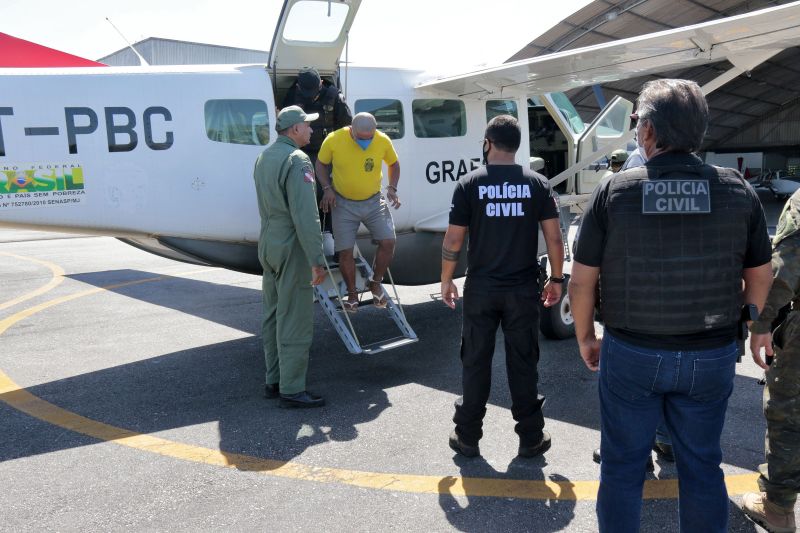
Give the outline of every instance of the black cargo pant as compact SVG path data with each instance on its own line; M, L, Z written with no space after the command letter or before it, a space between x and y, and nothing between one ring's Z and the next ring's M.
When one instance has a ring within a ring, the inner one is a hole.
M482 422L490 392L492 363L497 328L501 325L505 339L506 366L512 401L511 413L516 423L515 430L524 446L534 445L542 439L544 423L542 411L544 399L538 395L538 375L537 366L539 357L538 338L539 310L539 296L536 284L511 290L493 291L466 287L463 299L463 317L461 349L463 396L456 401L456 408L453 420L456 425L456 432L464 443L476 446L482 435Z

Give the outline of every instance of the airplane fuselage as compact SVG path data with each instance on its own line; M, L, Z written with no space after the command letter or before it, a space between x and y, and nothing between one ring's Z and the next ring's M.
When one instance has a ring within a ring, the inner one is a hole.
M3 72L3 96L0 105L0 225L110 235L165 256L260 273L255 253L260 224L251 169L258 154L276 139L274 82L265 66L195 66L73 69L28 69ZM455 181L480 165L481 143L487 119L487 101L449 98L413 88L426 76L422 71L350 67L347 73L346 98L353 111L370 110L392 137L402 166L399 193L404 205L393 213L399 240L393 272L398 283L426 283L439 279L439 246ZM510 98L502 104L526 110L525 98ZM528 147L523 144L518 154L519 163L528 162ZM370 254L369 237L364 233L360 241L364 254ZM527 113L519 112L521 127L527 132Z

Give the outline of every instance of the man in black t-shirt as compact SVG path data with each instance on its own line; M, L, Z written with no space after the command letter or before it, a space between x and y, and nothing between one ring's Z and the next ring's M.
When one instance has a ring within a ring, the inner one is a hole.
M544 398L539 396L537 385L539 299L538 280L538 229L541 224L552 274L542 290L541 299L548 308L560 300L562 289L563 248L555 199L546 178L516 164L514 158L521 141L521 134L517 119L508 115L500 115L490 121L485 132L483 157L488 164L460 179L454 191L448 226L442 249L441 293L444 303L454 310L458 291L452 279L460 251L468 233L467 277L465 282L461 349L463 396L456 401L454 421L456 425L449 439L450 448L467 457L479 456L478 442L482 436L482 422L490 392L492 363L497 327L502 324L505 341L506 362L515 428L520 440L518 455L533 458L550 448L550 435L545 431L542 410Z
M663 419L671 436L679 480L680 530L726 533L729 501L720 464L722 456L720 441L729 396L732 391L738 352L736 341L744 320L763 306L771 281L771 251L763 209L752 187L734 170L706 165L693 153L700 149L708 122L708 106L697 83L684 80L663 79L646 82L637 101L637 140L646 164L606 177L595 190L582 221L570 280L569 295L580 353L589 370L599 370L602 463L597 506L599 532L639 531L645 466L659 421ZM602 344L595 334L594 315L598 278L600 310L605 329Z

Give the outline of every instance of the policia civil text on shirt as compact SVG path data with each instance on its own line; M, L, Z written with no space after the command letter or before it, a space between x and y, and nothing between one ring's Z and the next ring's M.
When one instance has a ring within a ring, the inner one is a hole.
M678 472L680 527L683 532L726 533L729 501L720 464L722 456L720 439L738 358L737 333L743 305L762 307L771 281L769 240L762 206L751 186L735 170L709 166L692 153L700 149L708 121L708 105L696 82L668 79L646 82L638 99L636 134L645 165L617 173L601 181L590 200L581 224L570 282L569 294L580 352L588 368L599 371L602 461L597 511L600 532L639 531L645 469L656 428L662 418L670 434ZM605 329L602 341L596 337L593 319L598 279L601 316Z
M795 532L795 505L800 486L800 316L798 312L800 303L800 191L796 191L787 202L780 217L773 242L774 248L772 258L773 283L760 316L750 327L751 335L750 347L754 362L766 370L766 385L763 396L763 409L767 424L765 463L759 466L759 493L748 493L743 496L743 510L747 516L771 532ZM785 306L790 306L790 310L778 327L771 331ZM766 354L768 363L761 357Z
M311 134L310 122L317 116L307 114L297 106L291 106L279 111L275 128L279 135L275 143L264 151L257 160L254 174L261 224L258 248L258 256L263 269L262 291L263 301L262 339L266 365L266 380L265 395L269 398L280 398L283 407L318 407L325 404L323 399L308 392L306 388L306 376L313 331L313 297L312 286L321 283L325 276L325 270L315 191L315 179L310 158L299 148L307 143Z
M543 288L541 298L545 306L552 306L560 300L562 287L563 248L555 199L546 178L515 163L515 153L520 145L521 133L517 119L507 114L491 119L486 129L483 149L486 165L461 178L456 185L442 251L441 293L444 303L454 309L458 294L453 278L458 257L468 233L467 268L464 296L461 349L463 395L456 402L454 418L455 428L449 439L449 446L456 452L469 457L477 456L491 383L491 373L497 327L501 325L504 333L507 374L512 401L511 411L519 439L518 455L533 458L550 448L550 435L544 430L543 399L538 393L538 330L540 296L539 292L538 229L541 224L551 268L551 276Z

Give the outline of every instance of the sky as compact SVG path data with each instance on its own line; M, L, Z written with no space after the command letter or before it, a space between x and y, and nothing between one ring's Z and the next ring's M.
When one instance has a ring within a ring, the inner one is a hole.
M350 33L349 58L355 64L426 68L442 67L446 70L501 63L546 30L587 4L591 0L563 0L546 4L532 0L363 0ZM269 49L283 0L80 0L73 2L58 0L0 0L0 31L5 33L90 59L98 59L127 45L105 19L109 18L132 44L149 36L263 50Z

